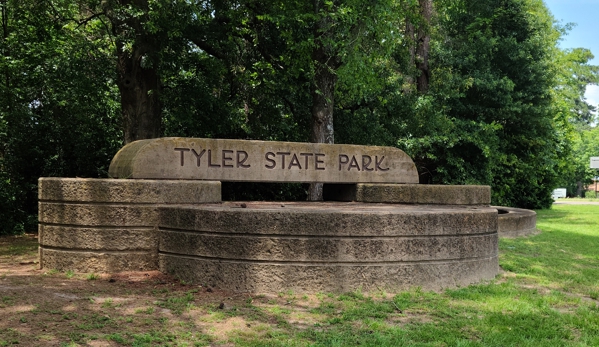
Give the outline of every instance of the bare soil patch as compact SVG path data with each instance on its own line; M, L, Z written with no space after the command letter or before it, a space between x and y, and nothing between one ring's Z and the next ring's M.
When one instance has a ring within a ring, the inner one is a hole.
M116 346L136 344L140 346L187 345L192 346L231 345L229 339L237 334L259 334L259 330L269 330L278 324L277 314L264 315L261 310L255 310L256 305L285 305L288 299L282 296L262 297L254 298L248 294L235 293L182 283L174 278L156 271L148 272L127 272L97 275L93 274L63 273L48 269L39 269L37 236L33 234L0 238L0 346L14 345L27 346Z
M278 331L292 332L312 327L325 317L313 311L322 303L322 295L296 295L292 293L280 293L276 295L260 295L230 292L197 285L190 285L157 271L135 272L125 272L110 274L90 274L67 272L39 268L37 234L27 234L22 236L0 237L0 346L234 346L236 339L254 339Z

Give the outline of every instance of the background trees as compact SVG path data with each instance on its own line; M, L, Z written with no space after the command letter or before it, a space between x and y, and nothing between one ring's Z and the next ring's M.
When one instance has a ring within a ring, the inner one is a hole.
M451 5L442 9L439 25L442 29L433 49L431 60L433 80L430 95L433 108L444 105L441 111L427 110L426 120L434 125L433 131L427 134L428 128L406 142L406 149L421 162L428 181L439 183L484 183L492 186L494 203L532 208L549 206L551 202L548 191L556 186L559 175L556 164L564 158L565 143L559 132L563 125L553 108L552 90L557 87L556 74L558 67L555 63L559 33L541 1L504 0L465 2L460 6Z
M589 50L580 48L572 50L559 52L560 64L561 69L558 75L560 88L555 90L556 96L554 105L571 132L563 134L572 144L572 157L562 169L563 173L559 183L561 187L567 188L569 196L584 196L584 187L591 182L592 178L597 175L597 171L589 169L590 157L599 155L599 145L596 126L597 118L596 109L585 102L584 95L585 89L588 84L599 83L599 66L590 66L587 62L594 57Z
M3 38L1 44L0 70L3 74L0 86L0 177L0 224L3 232L35 230L37 209L36 176L69 176L92 177L105 176L110 158L120 146L116 98L118 94L114 84L112 45L106 36L101 22L84 20L89 13L84 13L78 5L67 1L17 1L7 0L2 2Z
M550 206L550 193L557 185L588 180L590 172L584 168L585 156L594 150L594 112L583 99L585 85L598 82L599 70L587 64L592 54L584 49L561 51L556 46L565 29L557 27L541 0L450 0L312 1L182 1L132 0L1 0L2 28L0 71L0 228L4 233L35 228L37 181L40 176L105 177L109 161L123 143L154 136L184 136L333 142L397 146L407 151L417 163L422 183L491 184L494 204L535 208ZM306 199L308 187L297 185L281 186L246 184L242 194L237 184L227 184L223 193L231 198ZM309 191L312 198L318 199L318 190Z

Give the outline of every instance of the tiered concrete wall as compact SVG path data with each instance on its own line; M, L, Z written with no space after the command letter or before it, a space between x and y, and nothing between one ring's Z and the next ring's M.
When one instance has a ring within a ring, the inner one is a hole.
M39 181L40 261L41 267L82 272L115 272L159 269L188 281L238 291L273 292L292 289L298 292L397 289L419 286L428 289L466 285L495 277L498 271L497 246L498 231L530 230L535 227L534 212L490 206L490 187L468 186L457 187L420 185L366 184L332 186L335 199L354 202L283 202L221 202L220 183L212 181L44 178ZM511 211L498 216L496 208Z
M494 277L498 271L497 246L497 211L489 207L437 206L424 207L404 205L354 203L294 203L237 202L191 207L160 207L160 270L189 281L236 291L273 292L290 289L300 292L317 291L375 290L379 288L393 290L418 286L430 289L465 285Z
M277 292L292 289L299 292L396 289L418 286L428 289L465 285L494 277L498 272L498 221L505 219L490 205L490 186L444 186L418 185L418 173L412 159L399 149L387 147L187 138L163 138L130 142L118 152L110 165L109 174L122 179L90 179L42 178L39 182L40 267L83 272L111 272L159 269L189 281L236 291ZM220 182L210 181L325 182L325 199L336 201L319 203L221 202ZM514 228L529 228L524 220L512 223ZM511 228L506 221L499 229Z
M92 179L52 178L40 178L39 183L39 219L40 267L87 272L109 272L143 270L154 270L158 268L158 216L157 207L166 204L192 204L221 201L220 182Z

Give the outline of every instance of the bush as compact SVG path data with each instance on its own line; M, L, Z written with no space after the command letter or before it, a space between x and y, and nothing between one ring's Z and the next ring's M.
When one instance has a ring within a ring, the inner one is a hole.
M23 213L18 208L17 199L17 195L14 187L3 171L0 171L0 235L15 234L19 234L24 232Z

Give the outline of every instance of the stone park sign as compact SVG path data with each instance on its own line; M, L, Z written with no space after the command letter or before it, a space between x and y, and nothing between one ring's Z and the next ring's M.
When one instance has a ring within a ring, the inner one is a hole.
M153 179L190 179L224 181L300 182L347 183L418 183L418 174L412 159L402 151L396 148L337 144L302 143L216 139L186 138L160 138L132 142L121 149L110 164L109 175L114 178Z
M39 217L40 267L81 272L106 272L159 270L191 283L198 283L239 292L344 292L358 290L403 290L418 286L428 290L467 285L494 278L498 271L498 233L500 220L513 220L509 231L535 231L534 212L530 210L529 223L522 223L522 215L504 209L500 219L496 208L490 205L490 186L454 186L420 185L414 163L402 150L388 147L184 138L163 138L132 142L121 149L110 164L109 175L119 179L39 178ZM326 185L333 194L325 202L306 202L222 201L220 181L308 182L345 183Z

